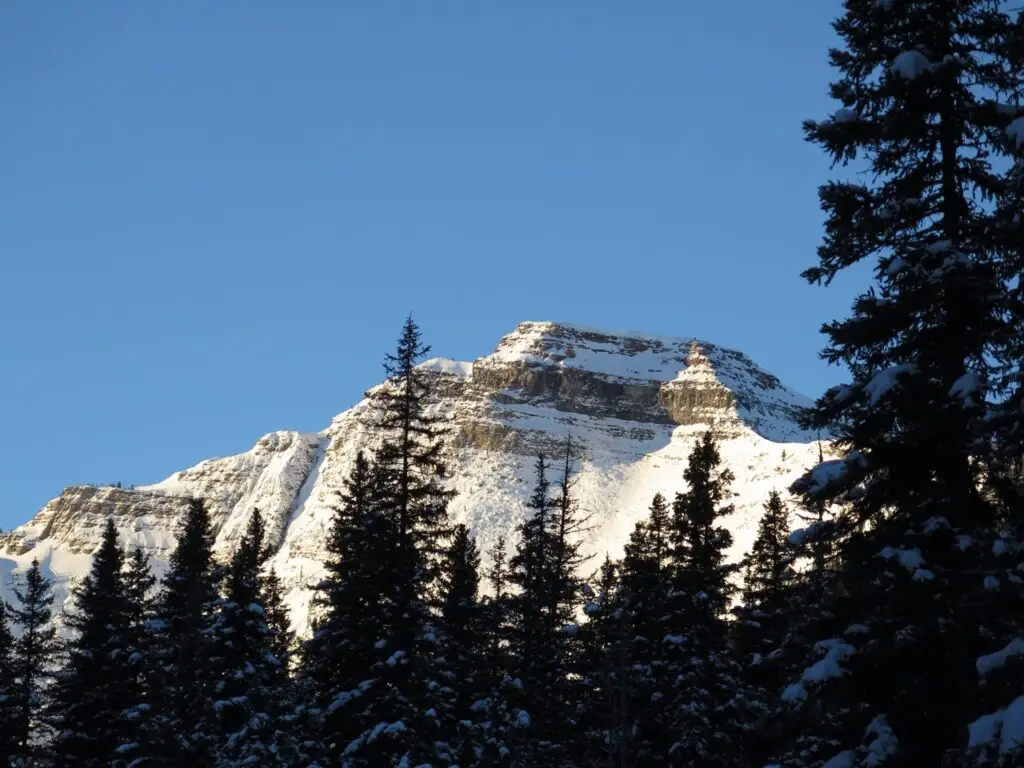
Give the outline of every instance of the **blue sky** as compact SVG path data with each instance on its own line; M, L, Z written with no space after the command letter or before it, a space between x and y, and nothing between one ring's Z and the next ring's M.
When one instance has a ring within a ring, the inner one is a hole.
M490 352L499 337L524 319L552 319L702 338L741 349L796 388L814 396L843 375L818 361L820 323L847 311L855 284L828 289L808 287L798 273L813 262L822 227L815 189L830 173L827 158L801 138L800 120L829 114L827 54L839 1L633 2L590 0L499 2L315 2L39 3L23 0L0 4L0 411L4 432L0 447L0 526L19 524L66 485L82 482L150 483L204 458L246 450L262 433L282 428L318 431L381 377L380 361L411 310L438 354L467 360Z

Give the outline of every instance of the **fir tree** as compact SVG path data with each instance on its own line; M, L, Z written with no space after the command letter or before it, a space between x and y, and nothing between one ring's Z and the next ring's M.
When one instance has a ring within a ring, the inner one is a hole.
M283 669L287 670L295 649L295 635L292 629L290 616L285 602L281 580L272 566L262 578L261 603L265 611L265 621L270 634L268 640L270 653L280 661Z
M433 376L417 366L430 349L422 343L418 326L409 318L406 322L394 354L388 356L385 363L387 383L367 394L374 419L372 425L381 440L372 460L379 475L378 496L380 509L391 537L392 565L387 586L391 599L384 602L386 627L374 671L384 684L363 714L364 732L356 743L358 753L372 760L410 761L415 764L432 760L455 762L448 743L443 738L442 715L451 698L438 663L438 637L431 609L439 606L441 595L439 578L451 533L446 506L454 493L446 489L447 471L443 457L444 428L441 417L428 412Z
M59 735L55 745L58 763L64 765L107 766L119 755L118 748L135 740L131 723L122 716L137 700L133 666L130 660L132 654L129 607L126 598L123 570L124 555L113 520L108 519L100 548L94 554L90 572L74 590L72 608L66 612L65 623L76 634L68 644L68 660L60 677L56 696L59 714Z
M395 568L398 603L404 606L424 601L435 606L440 593L434 587L443 564L451 529L447 513L447 504L454 494L445 488L447 472L443 457L443 438L445 431L442 418L428 411L433 377L417 365L431 349L422 343L418 326L409 318L405 324L395 352L387 356L384 366L387 378L385 384L367 393L371 414L369 426L381 441L371 460L379 478L378 493L381 512L389 518L398 548ZM411 642L418 629L413 620L407 628L400 628Z
M772 756L774 747L771 730L778 727L769 717L771 701L781 689L792 669L783 663L784 646L806 617L794 609L797 597L796 547L791 540L788 508L778 492L772 491L765 505L754 544L743 560L744 584L741 604L734 609L737 620L732 626L733 644L743 669L745 681L751 686L761 710L761 727L750 733L750 740L744 750L754 758L753 764L762 765Z
M511 561L510 581L520 589L516 597L512 645L524 686L522 717L530 722L533 754L525 755L521 759L557 764L565 761L573 742L581 736L574 710L574 693L570 680L574 665L575 612L581 605L582 583L577 570L583 562L578 537L584 530L585 520L579 515L572 491L572 444L567 440L557 496L552 500L544 455L538 457L535 467L536 484L528 506L532 515L519 526L517 550Z
M486 695L485 683L486 679L482 666L485 655L483 644L484 629L482 607L478 599L480 555L467 526L459 524L455 528L444 571L442 575L443 590L440 623L443 637L444 677L445 685L452 690L449 710L438 714L445 719L443 737L450 742L452 751L461 765L470 765L478 751L480 734L475 722L478 718L472 706Z
M52 619L52 607L54 596L51 582L43 575L38 560L34 560L14 590L17 603L7 605L7 610L20 631L12 646L12 670L11 705L14 748L10 755L12 765L33 765L42 760L53 732L52 684L62 650Z
M345 758L355 764L454 762L450 744L444 739L443 714L450 705L451 690L444 684L436 619L442 594L438 580L452 530L446 509L453 492L446 489L447 473L443 457L443 429L441 417L430 412L434 376L417 366L429 348L422 344L419 328L410 318L406 322L395 353L385 359L386 383L368 393L369 428L379 441L370 461L374 469L374 507L381 533L374 541L377 568L373 590L382 596L374 610L380 631L373 646L376 656L366 681L370 688L359 695L352 724L361 732L344 746Z
M666 651L664 670L671 684L669 714L674 741L668 751L671 766L732 766L737 759L738 736L751 715L745 710L738 669L726 646L726 616L735 588L731 579L737 568L725 560L732 541L730 533L718 523L734 509L726 501L730 496L731 470L722 469L718 448L710 431L704 434L691 452L684 475L689 489L676 497L673 513L673 584L667 608L667 631L661 639Z
M621 570L621 595L633 632L631 654L634 667L633 686L635 691L631 751L638 765L664 765L667 761L671 738L669 731L673 714L670 708L671 681L665 668L667 650L672 651L671 640L676 639L669 607L674 596L677 548L674 544L675 531L682 523L682 516L674 523L664 496L659 493L654 496L646 519L638 521L625 547Z
M150 570L148 554L138 545L127 556L121 579L125 623L123 629L125 633L123 663L129 681L127 687L130 695L126 697L126 707L120 716L129 724L117 752L128 765L139 756L154 753L155 733L154 717L157 711L153 703L161 701L159 687L153 684L158 661L154 654L153 631L155 578Z
M477 766L505 766L518 765L518 756L525 753L520 744L528 737L526 732L527 716L520 717L523 700L521 679L513 676L516 667L511 640L513 629L513 597L508 590L511 583L509 558L504 537L499 537L490 552L491 566L483 573L489 586L490 595L484 598L481 605L482 622L481 698L471 704L474 722L478 725L480 751L471 764Z
M829 342L822 356L849 369L853 383L830 390L815 406L809 424L832 430L845 457L820 465L795 487L813 502L841 500L849 503L836 528L841 562L838 591L846 595L849 626L868 630L824 639L807 649L807 672L789 689L796 700L805 695L831 716L820 718L847 747L851 762L873 754L874 765L935 765L949 748L963 744L978 685L972 662L986 648L989 619L974 611L983 603L977 551L959 546L964 535L983 538L996 520L982 468L991 446L985 402L995 357L1008 333L999 210L1012 185L998 158L1010 152L1005 130L1014 116L998 102L1021 97L1021 60L1007 55L1007 42L1021 39L1018 27L994 0L882 3L848 0L835 27L843 43L830 56L840 75L831 93L843 106L829 121L805 123L807 139L822 146L835 162L866 164L871 182L832 181L819 190L827 221L818 264L804 273L809 282L827 282L852 265L867 261L875 267L875 281L855 302L852 317L823 326ZM813 670L831 670L824 680Z
M660 615L671 576L670 569L672 550L672 524L669 508L663 495L659 493L654 496L648 511L648 517L638 522L625 546L622 568L622 580L631 597L638 632L646 638L650 637L655 630L644 626L654 624Z
M190 503L155 606L152 677L149 682L150 702L154 712L146 739L153 752L145 757L156 763L182 764L186 762L209 764L212 758L213 734L202 730L207 702L216 694L211 661L216 652L211 631L214 609L218 600L217 575L212 553L213 538L208 511L203 500L195 499Z
M987 540L972 540L972 546L978 549L983 570L975 576L985 582L984 594L971 596L982 604L974 608L985 621L987 648L973 663L979 689L970 716L967 745L946 755L947 762L956 768L1009 768L1020 765L1024 759L1024 719L1024 697L1021 682L1024 677L1024 634L1021 630L1020 617L1024 611L1024 553L1024 525L1018 522L1016 526L1006 528Z
M513 603L513 619L510 642L519 685L525 688L514 706L522 722L530 724L529 740L523 740L519 746L528 749L515 757L526 765L547 761L555 764L560 744L555 719L559 704L552 692L559 688L555 680L564 659L557 614L551 610L558 600L554 594L556 574L553 562L554 542L554 503L550 495L550 482L547 477L548 463L542 454L536 459L534 489L527 505L531 515L519 525L516 551L510 561L509 580L518 590Z
M796 577L794 566L796 559L796 549L790 541L789 511L778 492L772 491L765 505L753 547L743 560L744 582L742 600L737 631L744 653L753 654L752 663L757 667L762 667L763 657L779 648L787 630L787 610L791 604Z
M14 641L7 615L8 611L5 603L0 599L0 755L14 755L18 744L17 737L18 710L15 684L13 651Z
M282 660L273 653L275 639L268 623L261 567L267 555L264 521L258 509L254 509L245 532L236 549L226 570L223 599L219 605L212 628L214 651L211 663L214 686L207 729L217 735L221 764L285 765L292 754L282 715L287 702L287 671Z
M383 548L391 543L374 502L376 480L364 453L359 452L334 511L326 546L325 577L316 587L313 608L313 629L311 637L303 644L299 674L315 714L313 738L325 748L319 760L327 765L342 765L346 747L361 733L361 726L354 714L376 685L372 668L378 657L377 644L384 634L383 603L389 596L386 583L382 583L381 573L391 553Z
M636 662L632 607L629 593L622 587L617 566L607 555L599 571L596 594L588 588L592 598L584 608L588 620L580 629L581 650L578 671L581 690L580 715L585 737L576 756L576 764L624 768L655 763L649 759L638 726L638 717L643 706L639 696L639 683L644 669Z
M580 576L580 569L589 558L582 554L580 539L590 530L588 526L589 518L581 513L574 492L575 480L575 450L570 436L566 438L562 451L560 476L556 484L557 492L552 520L554 531L553 564L554 583L552 593L552 611L556 617L556 625L564 627L575 618L577 610L582 604L582 594L584 583Z

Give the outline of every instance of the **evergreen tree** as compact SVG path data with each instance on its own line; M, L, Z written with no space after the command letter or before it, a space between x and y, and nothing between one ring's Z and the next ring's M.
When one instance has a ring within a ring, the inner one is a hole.
M986 540L972 540L972 547L977 547L983 569L976 577L985 581L984 593L973 597L983 603L975 609L986 621L987 646L984 653L975 660L978 690L968 725L969 743L945 757L948 763L956 768L1010 768L1024 763L1024 693L1021 682L1024 677L1024 634L1021 630L1019 618L1024 610L1024 548L1024 526L1019 523Z
M386 629L380 647L382 652L373 667L383 684L362 715L364 730L355 746L371 760L411 761L413 765L431 760L454 762L450 744L444 740L443 711L450 706L451 691L444 683L439 654L437 627L431 609L439 608L441 597L439 578L451 533L446 506L454 493L446 489L447 471L443 457L443 418L428 411L433 376L417 366L430 349L422 343L418 326L408 318L394 353L385 361L386 384L368 393L374 428L381 441L372 460L379 475L378 500L392 542L388 548L393 554L386 584L390 599L384 602Z
M666 633L661 638L666 651L664 669L670 684L670 731L674 740L668 751L671 766L735 766L740 737L750 717L739 680L739 671L725 642L727 633L726 615L736 588L731 581L737 566L726 562L726 554L733 541L730 533L718 523L734 509L726 501L730 496L731 470L720 468L721 461L717 445L710 431L704 434L691 452L684 475L689 489L676 497L673 510L673 583L667 607Z
M585 738L577 754L576 764L612 768L631 768L638 765L657 764L649 759L643 742L639 737L638 718L644 705L639 697L638 684L643 668L635 659L633 617L630 595L622 587L617 566L607 555L599 571L596 594L588 588L592 598L584 608L588 620L580 629L581 652L578 671L582 693L580 712Z
M442 646L444 659L444 685L452 690L450 710L438 714L444 718L443 737L451 743L452 751L460 765L469 765L481 749L481 738L473 705L486 695L485 683L486 677L482 668L485 655L483 643L484 631L482 606L478 599L480 554L467 526L459 524L455 528L442 579L443 589L440 623L443 636Z
M51 697L53 678L60 660L62 649L52 619L52 607L54 596L51 582L43 575L38 560L34 561L14 589L16 604L7 604L7 611L20 631L12 644L12 680L10 700L13 717L12 727L14 748L10 754L11 763L16 766L37 764L44 758L53 730L52 724L53 716Z
M803 567L798 568L786 602L765 626L774 639L776 630L785 628L778 647L761 649L760 664L754 664L756 657L748 657L747 676L764 689L760 693L766 705L759 727L747 746L755 765L770 762L791 768L820 764L837 753L846 736L841 710L819 697L808 700L805 674L813 668L812 678L826 670L843 675L839 662L846 649L836 641L846 638L854 639L866 626L850 623L850 599L839 579L837 554L832 538L835 528L822 503L817 502L812 509L796 514L808 525L789 534L794 554L805 561ZM744 605L736 629L741 650L762 643L760 629L751 630L743 623L752 612ZM817 666L809 666L809 658L823 663Z
M119 756L118 748L134 740L131 722L122 716L137 701L133 666L129 658L132 654L129 607L126 598L123 570L124 555L113 520L108 518L100 548L94 553L90 572L75 589L72 596L73 607L65 613L65 623L75 634L68 644L68 658L56 691L59 733L55 746L58 763L63 765L108 766Z
M444 739L443 714L451 705L451 690L444 684L437 616L442 596L439 579L452 530L446 509L453 492L446 489L447 473L443 457L443 419L430 411L434 376L417 365L429 349L422 344L419 328L410 318L406 322L395 353L386 358L387 382L367 394L370 418L368 427L379 441L370 461L374 469L373 504L381 533L374 541L377 570L373 590L382 596L375 609L380 631L373 646L376 656L366 681L369 687L357 699L352 724L361 730L344 748L347 762L379 764L454 762L451 745Z
M204 729L216 734L219 747L219 762L224 765L252 764L267 765L286 765L293 755L283 716L287 700L287 671L282 660L273 653L275 638L269 625L265 603L265 587L260 569L268 553L265 540L265 525L258 509L254 509L245 532L236 549L226 570L223 599L218 607L212 629L214 647L211 668L215 686L208 707L208 721Z
M268 640L270 653L280 661L283 669L287 671L295 650L295 635L292 629L290 616L284 598L282 582L272 566L262 577L262 602L265 612L265 620L270 634Z
M521 756L522 760L554 765L564 763L575 741L581 737L570 676L574 671L575 614L581 604L582 583L577 570L583 562L578 537L584 530L585 520L579 515L572 491L572 444L567 440L557 497L551 498L551 486L547 476L548 465L543 455L538 457L535 467L535 488L527 505L532 514L518 527L519 539L516 552L511 561L510 582L520 589L514 603L514 621L511 638L513 653L525 687L520 715L523 722L530 721L531 752Z
M653 498L647 519L638 521L625 546L622 568L622 579L624 587L630 595L638 633L648 641L656 630L653 626L659 621L671 576L670 570L672 551L672 523L669 508L662 494L658 493Z
M0 755L14 755L18 743L17 736L18 711L15 683L13 650L14 640L8 620L6 603L0 600Z
M558 603L554 591L556 576L554 558L554 503L550 495L550 482L547 476L548 464L543 455L539 455L535 464L535 486L527 506L532 514L517 527L518 539L515 553L510 561L509 582L519 589L513 603L513 620L510 639L515 669L519 672L518 679L525 689L514 706L522 722L530 724L530 736L519 745L527 750L515 757L522 764L556 763L560 744L557 717L559 703L554 692L561 689L556 679L564 658L562 652L563 641L559 634L558 616L551 608Z
M666 764L671 743L670 727L673 714L670 708L671 682L665 667L666 651L674 648L671 641L677 639L673 631L672 614L669 607L674 597L676 562L675 530L682 524L682 516L674 523L664 496L658 492L653 498L647 518L638 521L625 547L621 570L621 594L633 632L631 654L634 667L633 687L635 691L631 752L635 757L637 765L654 766Z
M422 343L419 328L410 317L405 324L395 352L387 356L385 361L386 383L367 393L371 413L369 426L381 440L372 457L372 463L379 478L377 493L382 514L388 518L398 547L395 567L397 603L404 608L422 602L435 606L440 596L435 583L443 564L451 529L446 506L454 494L445 488L447 472L443 456L444 419L428 411L433 377L417 365L431 349ZM410 615L408 627L398 627L399 639L412 641L419 629L416 617Z
M792 602L796 576L794 565L796 560L796 549L790 540L789 511L778 492L773 490L764 506L764 513L759 521L758 532L751 550L743 560L744 580L742 605L739 609L736 632L741 650L756 673L764 669L764 657L778 649L786 635L789 622L788 610Z
M471 764L479 767L521 765L520 755L527 753L521 743L527 739L528 717L523 709L522 680L515 674L516 663L512 651L513 616L513 597L508 590L511 583L510 566L505 538L499 537L490 553L491 566L484 573L491 594L482 600L481 611L483 617L481 679L482 697L472 704L473 720L478 726L480 749Z
M213 734L203 730L207 702L215 696L215 683L211 661L216 651L211 630L214 609L218 600L217 585L218 575L212 555L213 536L206 504L195 498L190 504L156 602L152 650L154 666L149 684L149 700L154 716L149 720L150 730L146 735L151 754L144 756L154 763L183 764L190 762L206 765L212 762Z
M380 577L391 553L384 548L391 543L374 502L376 480L365 454L359 452L334 511L326 545L325 578L317 585L313 606L313 633L303 645L299 674L315 714L313 740L323 745L322 764L343 765L345 748L362 732L355 713L376 684L372 668L378 657L377 644L384 634L383 603L390 595Z
M123 665L129 680L127 687L126 707L120 716L128 723L117 752L128 766L137 758L154 752L155 713L154 701L160 702L160 689L152 684L157 667L153 641L154 591L156 580L150 569L148 556L140 546L136 546L127 556L121 579L125 623L121 631L125 632Z
M798 548L791 539L788 508L778 492L772 491L765 505L754 544L743 560L744 584L741 604L734 609L737 619L732 628L732 643L744 673L744 679L755 695L761 711L761 726L751 732L744 750L752 759L752 765L764 765L773 755L781 727L776 714L780 710L774 700L795 670L786 661L786 650L799 635L808 615L797 608L798 596L796 563ZM801 643L797 654L802 654L806 647Z
M1012 180L998 159L1012 151L1005 132L1014 115L998 102L1020 99L1022 78L1020 60L1007 53L1021 31L995 0L876 2L848 0L835 26L843 45L830 53L839 74L831 93L843 106L829 121L805 123L807 139L822 146L835 162L866 164L871 181L831 181L819 191L828 222L817 265L804 273L809 282L830 282L840 271L863 261L874 263L876 280L856 301L851 317L824 325L829 342L822 356L849 369L853 383L831 389L815 406L809 424L834 431L845 457L821 464L795 487L814 503L840 500L849 503L835 530L841 559L837 592L844 595L851 635L824 637L808 649L805 673L787 689L794 700L806 698L828 714L826 738L842 740L850 761L871 759L873 765L936 765L949 748L964 744L977 690L974 660L989 646L992 620L979 612L984 600L977 549L961 546L964 541L989 537L996 515L982 470L990 448L985 389L993 379L993 362L1008 335L1003 240L999 210L1011 193ZM829 755L790 755L793 765L818 764Z

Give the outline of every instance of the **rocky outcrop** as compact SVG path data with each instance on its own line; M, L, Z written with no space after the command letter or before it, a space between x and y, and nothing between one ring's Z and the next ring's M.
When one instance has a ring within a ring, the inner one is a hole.
M558 323L523 323L500 341L494 352L470 364L438 359L422 367L436 378L431 409L448 423L452 487L459 493L450 507L455 517L470 524L484 550L500 535L511 534L524 513L523 502L530 492L532 458L539 452L555 453L570 432L580 454L576 487L583 508L591 515L593 529L586 544L593 552L617 554L654 492L679 491L686 456L700 432L710 427L720 435L723 456L737 476L733 532L740 553L751 541L762 501L771 489L783 489L817 457L817 447L796 421L805 400L739 352L695 340L606 331ZM52 576L72 583L86 567L108 517L113 517L124 540L147 548L159 569L171 550L182 514L191 496L207 499L217 533L216 551L224 559L232 551L255 507L265 515L276 553L271 561L285 583L296 626L306 628L310 585L319 577L331 512L357 450L373 439L364 423L366 404L361 402L335 418L322 433L273 432L243 454L201 462L154 485L135 489L71 487L44 507L31 521L0 540L0 571L24 567L34 556L45 560Z

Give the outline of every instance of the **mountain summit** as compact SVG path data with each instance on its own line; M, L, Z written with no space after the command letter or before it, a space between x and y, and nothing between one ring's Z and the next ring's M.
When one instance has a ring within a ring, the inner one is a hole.
M448 421L452 485L458 493L450 508L456 520L468 522L485 552L500 535L510 535L525 512L533 461L538 452L554 453L570 433L579 453L576 493L593 526L585 547L595 554L616 556L656 491L670 496L683 488L682 471L694 440L709 427L719 436L723 462L733 470L736 512L730 520L737 557L751 544L764 500L772 489L781 490L818 459L818 444L796 422L801 408L811 403L739 352L694 339L603 330L565 323L525 322L501 339L493 353L470 363L437 358L421 364L438 378L430 408ZM87 571L107 518L113 516L124 542L145 547L158 570L163 568L189 497L206 498L217 535L216 551L224 558L232 551L255 507L262 511L276 552L272 561L285 586L294 624L301 630L308 624L309 585L317 581L332 507L357 450L369 439L360 417L366 408L365 400L335 417L324 431L312 434L284 431L266 434L246 453L204 461L155 484L132 489L86 486L70 486L26 523L0 539L0 576L7 591L10 573L37 558L57 584L58 600Z

